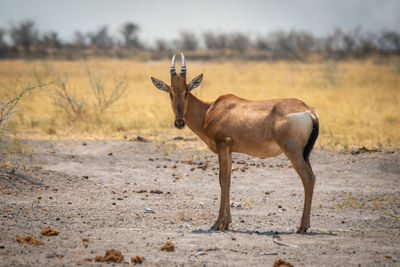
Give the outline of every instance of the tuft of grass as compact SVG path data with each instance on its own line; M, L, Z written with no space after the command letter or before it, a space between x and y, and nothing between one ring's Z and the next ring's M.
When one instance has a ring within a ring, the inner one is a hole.
M366 201L361 201L354 197L351 193L347 193L346 196L346 201L343 202L338 204L338 208L341 209L345 209L343 208L350 207L356 209L361 209L365 207Z
M387 211L387 206L386 208L384 207L390 204L400 204L400 199L396 197L391 197L393 198L386 198L388 199L381 198L375 199L371 201L371 203L374 207L382 212L387 215L391 217L396 219L400 219L400 217L393 212L389 211Z
M6 143L3 148L3 152L10 155L13 154L18 154L31 155L33 152L32 148L27 144L20 139L18 138L14 138L10 140L12 141Z
M255 201L250 200L246 200L244 204L247 208L252 209L253 209L255 205L254 202Z

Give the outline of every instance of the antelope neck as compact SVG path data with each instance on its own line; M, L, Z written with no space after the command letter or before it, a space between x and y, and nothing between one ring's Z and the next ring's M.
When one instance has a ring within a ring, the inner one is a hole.
M201 138L205 136L206 134L204 130L204 122L206 113L209 108L211 104L203 101L199 99L190 93L189 92L189 97L187 110L185 114L184 119L188 127Z

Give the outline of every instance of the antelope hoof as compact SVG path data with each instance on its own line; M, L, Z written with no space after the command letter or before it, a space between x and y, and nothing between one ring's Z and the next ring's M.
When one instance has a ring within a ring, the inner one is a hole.
M228 230L229 226L229 225L231 222L231 220L218 219L212 227L212 229L219 231L218 230L222 231L224 230Z
M304 226L300 226L298 230L297 231L298 234L306 234L308 229L309 229L309 226L305 227Z

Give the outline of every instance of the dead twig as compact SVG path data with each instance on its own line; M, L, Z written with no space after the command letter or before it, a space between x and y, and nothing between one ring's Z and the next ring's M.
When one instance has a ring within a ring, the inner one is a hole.
M295 248L299 248L299 246L286 243L281 241L282 239L281 240L280 236L275 234L274 236L273 234L273 242L279 245L283 246L287 246Z
M33 181L29 179L22 174L16 173L13 171L9 171L11 172L4 173L0 173L0 175L4 176L8 175L10 177L16 177L24 180L32 184L43 187L44 187L48 186L42 183Z

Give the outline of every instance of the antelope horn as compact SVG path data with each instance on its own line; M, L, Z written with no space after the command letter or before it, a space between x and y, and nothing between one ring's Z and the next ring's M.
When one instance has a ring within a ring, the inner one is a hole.
M186 74L186 67L185 58L182 52L181 53L181 60L182 58L181 70L180 75L185 76Z
M172 75L176 75L175 62L175 54L174 54L171 61L170 73L171 77Z

